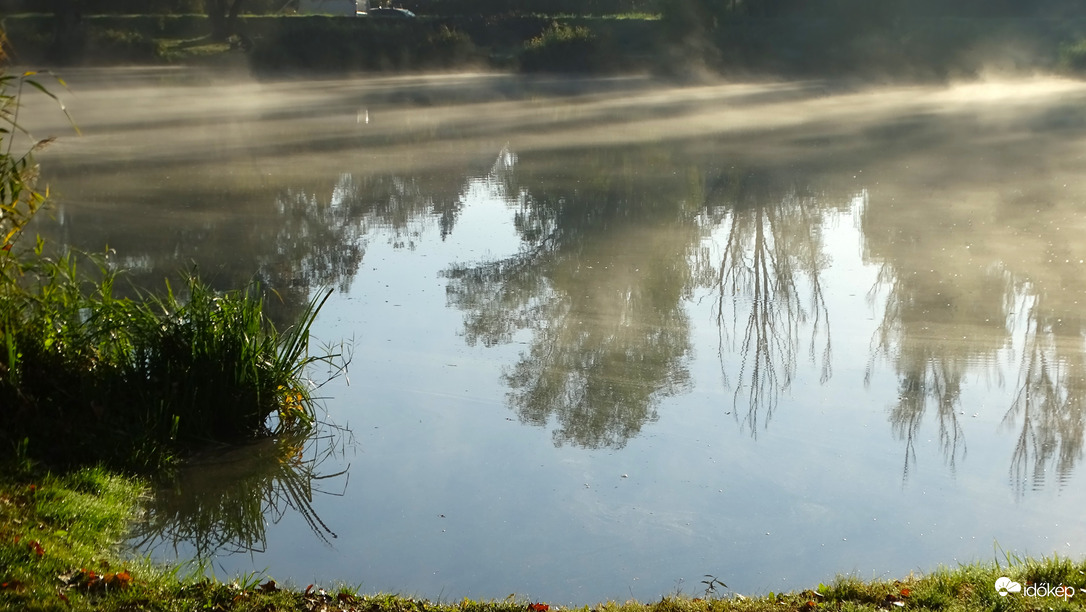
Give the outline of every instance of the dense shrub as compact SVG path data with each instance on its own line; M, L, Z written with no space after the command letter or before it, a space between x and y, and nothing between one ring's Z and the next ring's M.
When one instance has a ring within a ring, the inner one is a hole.
M1074 73L1081 73L1086 72L1086 39L1081 39L1075 42L1065 44L1060 48L1059 61L1060 67L1067 71Z
M587 72L598 68L599 63L597 38L588 28L581 26L572 26L554 22L538 36L525 43L521 58L521 66L524 71Z
M474 64L485 60L485 56L476 46L471 37L460 29L423 20L396 20L369 18L341 18L316 16L283 19L263 30L250 57L253 70L261 74L282 71L296 71L310 73L356 71L381 71L449 68Z
M482 60L483 56L470 36L458 30L443 25L427 37L426 44L420 51L421 62L427 67L434 67L449 68L458 67Z
M138 32L110 29L95 31L89 38L89 44L83 49L84 59L89 55L97 60L124 63L131 62L141 62L158 56L159 52L157 43Z

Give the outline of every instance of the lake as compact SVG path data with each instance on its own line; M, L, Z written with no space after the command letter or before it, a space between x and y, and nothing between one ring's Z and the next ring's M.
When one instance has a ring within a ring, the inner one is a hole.
M1009 555L1083 555L1086 539L1083 439L1086 422L1086 84L1044 77L934 85L875 86L822 81L677 85L644 77L581 79L472 74L271 81L177 69L74 70L62 97L83 133L77 137L44 98L31 98L23 116L33 135L61 137L38 156L54 205L37 227L52 243L101 252L137 287L162 288L162 278L195 268L219 290L261 282L275 321L285 326L325 287L334 291L315 324L316 349L343 350L351 357L346 374L311 371L327 421L312 440L268 442L201 459L153 501L133 543L160 559L203 557L218 576L256 571L298 586L336 583L443 600L518 597L566 605L705 592L710 577L745 595L807 588L840 574L890 579L960 563L1002 561Z

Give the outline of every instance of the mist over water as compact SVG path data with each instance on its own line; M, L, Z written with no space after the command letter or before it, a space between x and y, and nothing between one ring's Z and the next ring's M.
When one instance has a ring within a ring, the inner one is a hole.
M216 572L261 570L299 585L335 581L434 598L525 596L561 604L658 596L678 590L699 595L706 573L744 594L806 588L844 572L870 578L996 558L996 551L1080 556L1086 543L1081 463L1086 411L1082 302L1086 302L1085 85L1049 77L874 88L842 82L723 83L680 87L640 77L576 80L481 74L262 82L172 70L66 73L71 92L63 95L83 134L76 138L47 104L29 104L25 122L34 136L63 136L38 156L55 204L38 228L53 242L98 252L107 245L138 287L160 287L162 278L193 266L223 290L256 279L282 296L272 313L287 323L320 286L338 289L316 323L319 339L352 343L351 375L322 387L330 420L351 429L306 447L306 462L282 464L265 446L250 459L200 463L199 473L149 511L160 520L155 555L214 553ZM178 527L210 522L213 538ZM268 522L228 519L265 509ZM210 511L230 501L245 512Z

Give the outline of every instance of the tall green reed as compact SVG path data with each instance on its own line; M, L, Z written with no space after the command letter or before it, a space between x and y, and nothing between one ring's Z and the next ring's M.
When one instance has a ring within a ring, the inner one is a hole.
M46 200L47 192L36 187L37 169L31 153L47 141L33 142L25 152L13 153L13 136L19 132L18 109L25 84L53 96L28 73L14 77L0 70L0 454L7 449L36 460L68 465L102 462L121 469L143 471L162 469L177 457L210 444L231 443L268 436L295 436L310 431L315 419L313 400L304 370L316 361L335 363L339 356L310 354L310 327L331 291L316 294L296 324L281 333L266 317L257 287L221 293L189 274L178 293L167 282L165 296L140 295L135 299L116 297L113 288L122 275L110 267L105 256L73 252L49 255L40 236L32 247L22 244L27 225ZM3 38L0 32L0 63L3 59Z

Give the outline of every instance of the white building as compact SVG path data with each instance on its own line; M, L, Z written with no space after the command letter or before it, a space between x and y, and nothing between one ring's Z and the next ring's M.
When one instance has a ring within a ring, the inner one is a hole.
M299 0L299 14L320 15L330 15L353 16L360 12L365 12L368 10L369 0Z

